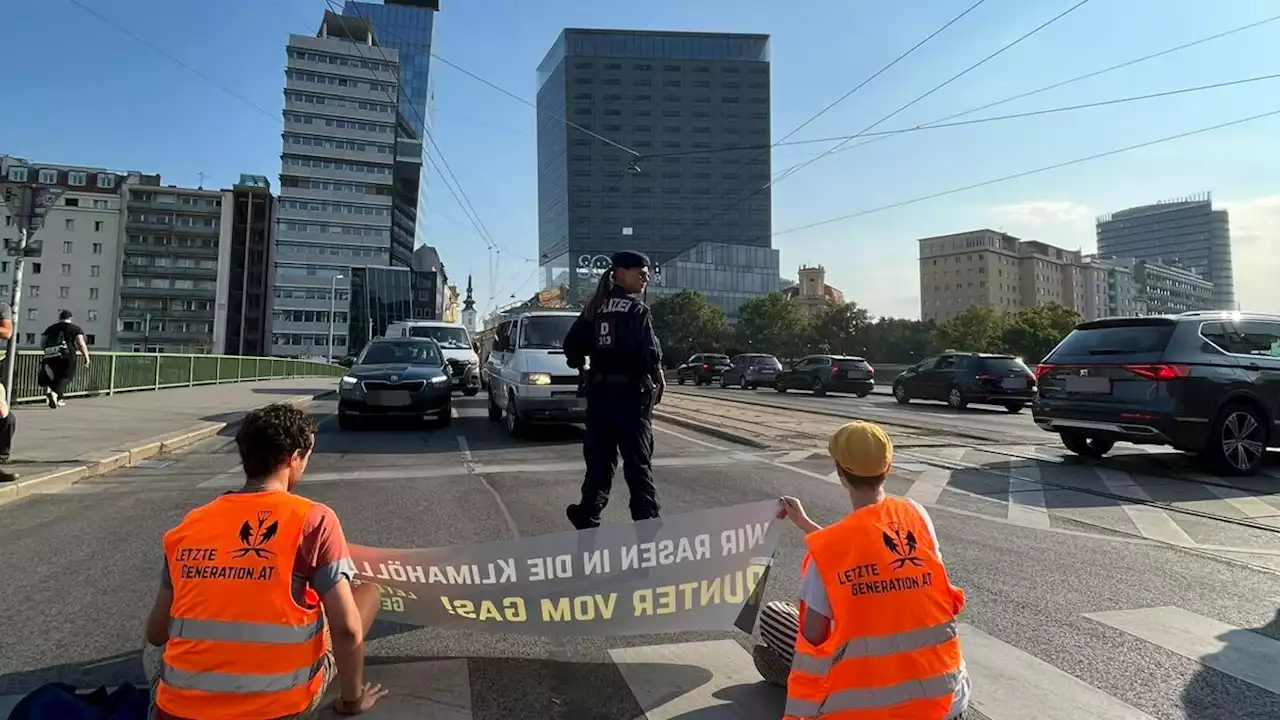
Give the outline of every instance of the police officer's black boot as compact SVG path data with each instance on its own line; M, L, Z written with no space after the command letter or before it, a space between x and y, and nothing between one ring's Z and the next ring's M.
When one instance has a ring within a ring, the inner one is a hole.
M567 518L576 530L584 530L593 527L584 516L584 512L581 506L577 504L571 504L566 507L565 512Z

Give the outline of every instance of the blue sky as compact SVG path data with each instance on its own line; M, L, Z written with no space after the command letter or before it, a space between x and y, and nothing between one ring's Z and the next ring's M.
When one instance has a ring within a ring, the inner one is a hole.
M242 173L265 174L278 186L284 47L289 33L315 34L325 0L81 0L207 77L211 83L64 0L8 4L3 14L8 57L28 60L6 73L0 115L0 151L34 160L161 173L166 183L226 187ZM915 238L990 226L1028 238L1092 250L1095 214L1204 191L1231 210L1238 291L1246 308L1277 310L1280 230L1280 115L1232 128L774 238L787 277L801 264L825 264L829 282L876 314L919 316ZM815 0L787 5L759 0L542 0L443 0L435 31L435 53L524 98L535 95L535 67L565 26L770 33L773 134L775 141L971 4L974 0ZM774 232L1280 108L1280 79L1238 87L1041 117L907 134L823 159L778 184L773 194ZM493 277L484 245L436 176L429 194L430 238L458 284L472 271L481 308L533 292L537 249L535 111L443 64L436 64L436 141L503 252ZM1092 0L1060 21L885 123L881 129L909 127L1280 13L1273 0ZM851 135L1074 4L1076 0L988 0L981 7L806 128L792 140ZM1280 73L1280 21L977 115L1009 114ZM774 173L818 154L826 144L775 148Z

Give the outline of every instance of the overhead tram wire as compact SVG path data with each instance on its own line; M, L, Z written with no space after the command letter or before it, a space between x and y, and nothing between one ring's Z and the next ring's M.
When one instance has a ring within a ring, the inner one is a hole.
M920 126L925 128L937 126L952 120L1083 81L1200 45L1280 20L1280 14L1271 17L1208 36L1113 65L1091 72L1014 95L957 113L942 117ZM875 137L863 142L841 148L835 152L842 152L883 140L885 137Z
M761 193L772 189L776 184L797 173L840 148L856 137L862 136L876 127L944 88L1050 26L1086 4L1092 0L1078 0L1075 4L1052 18L1029 31L990 54L871 124L855 135L809 160L790 168L781 175L748 194L730 208L713 213L705 222L706 225L735 211Z
M976 2L879 69L802 123L786 134L779 140L766 147L765 152L754 155L733 170L731 174L736 174L760 158L767 154L768 150L780 145L828 112L941 34L985 3L987 0L978 0ZM723 182L722 178L711 186L709 192Z
M1280 115L1280 109L1271 111L1221 123L1083 157L1056 163L1038 168L930 194L911 199L877 207L771 233L770 238L811 229L951 195L1096 160L1189 137Z
M955 75L868 126L859 135L870 131L881 124L911 107L1026 40L1044 30L1091 1L1092 0L1078 0L1074 5L961 71ZM780 177L769 182L764 189L771 187L838 150L852 139L852 137L786 172Z
M646 159L740 151L745 150L824 143L862 137L872 137L879 139L915 132L975 125L1111 106L1162 98L1271 80L1280 79L1280 73L1266 75L1141 95L1129 96L1094 102L946 123L928 123L911 127L844 136L834 136L766 145L758 144L715 149L699 149L649 155Z

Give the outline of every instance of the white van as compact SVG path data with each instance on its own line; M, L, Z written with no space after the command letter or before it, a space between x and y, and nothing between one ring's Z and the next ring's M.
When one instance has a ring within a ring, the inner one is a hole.
M503 320L498 327L485 367L489 392L489 415L492 420L502 420L511 435L518 436L529 423L576 423L586 421L586 399L578 396L579 372L567 366L562 342L579 314L575 311L525 311Z
M405 337L431 338L437 341L443 353L448 366L455 390L460 390L467 396L476 396L480 389L480 372L478 350L475 342L465 326L459 323L423 320L410 320L391 323L384 334L388 338Z

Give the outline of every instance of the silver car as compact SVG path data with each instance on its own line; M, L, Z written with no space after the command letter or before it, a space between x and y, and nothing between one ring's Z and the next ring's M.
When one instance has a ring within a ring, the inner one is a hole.
M733 386L737 386L743 389L754 389L758 387L772 387L781 368L781 363L775 356L766 354L748 353L736 356L732 359L731 364L720 376L720 387L727 388Z

